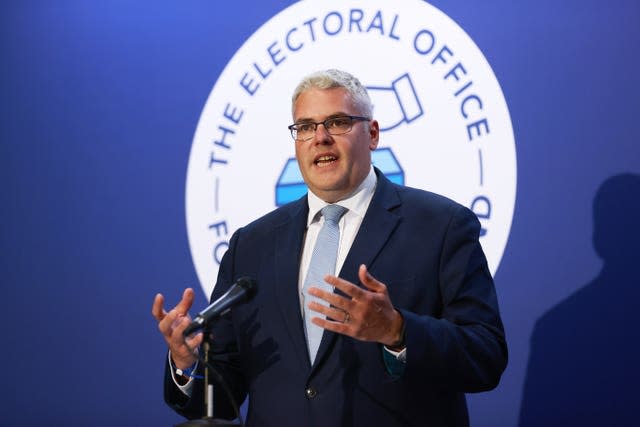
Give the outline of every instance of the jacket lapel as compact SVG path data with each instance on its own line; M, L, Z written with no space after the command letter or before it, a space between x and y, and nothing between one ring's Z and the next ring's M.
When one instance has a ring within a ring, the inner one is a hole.
M276 300L283 318L284 324L292 342L294 350L303 370L308 370L310 364L301 313L298 285L299 265L306 228L306 224L308 212L308 205L306 196L295 203L291 211L291 217L277 227L275 231L275 255L276 281L275 286Z

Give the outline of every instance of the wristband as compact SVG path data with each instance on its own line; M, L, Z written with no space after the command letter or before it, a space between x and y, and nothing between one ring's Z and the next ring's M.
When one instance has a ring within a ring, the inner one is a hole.
M181 376L183 376L196 379L203 379L204 377L200 375L197 375L193 372L195 371L197 366L197 361L194 365L189 368L183 369L178 368L176 367L175 371L176 375Z

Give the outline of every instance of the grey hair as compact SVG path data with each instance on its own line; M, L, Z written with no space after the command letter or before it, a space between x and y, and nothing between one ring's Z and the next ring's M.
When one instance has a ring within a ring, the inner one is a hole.
M357 113L372 119L372 112L373 108L371 100L366 89L356 77L347 72L335 69L327 69L329 70L318 71L304 77L294 91L292 98L292 113L298 98L304 91L314 88L321 89L342 88L346 89L359 112Z

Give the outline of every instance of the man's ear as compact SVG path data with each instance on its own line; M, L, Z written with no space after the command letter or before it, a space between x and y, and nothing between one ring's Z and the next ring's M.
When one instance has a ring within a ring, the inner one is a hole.
M369 122L369 130L370 142L369 147L371 151L374 151L377 147L378 145L380 132L379 127L377 120L373 120Z

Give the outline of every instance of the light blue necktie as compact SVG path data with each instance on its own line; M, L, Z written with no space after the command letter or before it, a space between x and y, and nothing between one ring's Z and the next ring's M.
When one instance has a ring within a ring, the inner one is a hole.
M311 322L311 318L322 316L318 313L311 311L307 306L312 300L328 306L326 302L308 294L308 288L315 287L332 293L332 287L323 280L326 274L334 275L337 257L340 233L338 222L348 209L341 206L332 204L324 207L321 211L324 221L315 244L303 288L303 302L305 327L311 363L313 364L323 335L324 330Z

